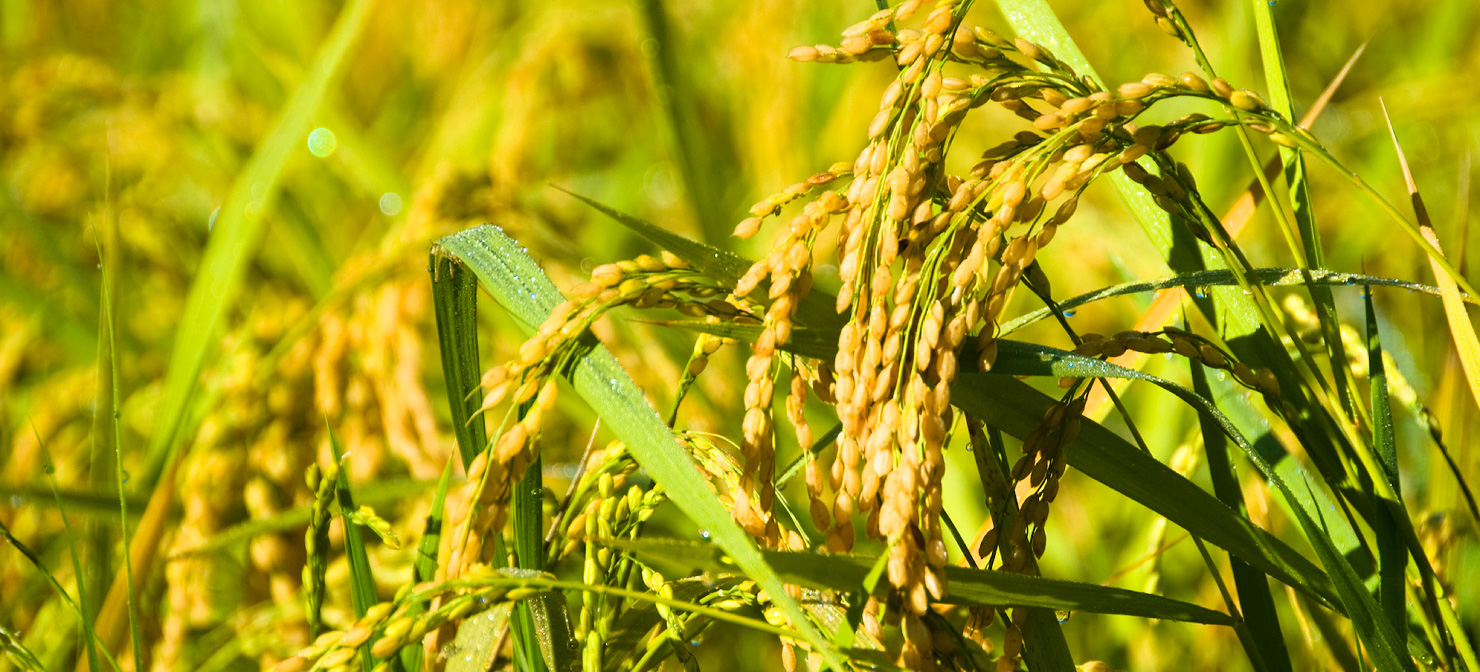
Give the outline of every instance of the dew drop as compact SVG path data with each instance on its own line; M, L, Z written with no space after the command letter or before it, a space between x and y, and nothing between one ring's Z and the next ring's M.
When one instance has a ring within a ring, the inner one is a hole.
M1071 310L1064 312L1064 316L1067 317L1074 317L1075 315L1075 311Z
M711 536L709 531L702 528L699 532L701 537L704 539L710 539Z
M44 472L49 475L53 475L55 472L55 468L52 464L47 464L44 468Z
M1226 372L1220 370L1216 375L1216 379L1221 382L1226 380L1227 377Z
M127 470L123 470L121 474L121 481L125 483L129 481L131 476Z

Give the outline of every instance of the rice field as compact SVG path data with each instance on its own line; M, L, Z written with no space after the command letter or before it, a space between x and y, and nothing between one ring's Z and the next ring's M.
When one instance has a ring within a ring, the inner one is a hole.
M7 0L0 15L0 670L960 669L1478 670L1477 426L1480 380L1470 249L1480 7L1468 2L841 2L480 2L453 0L226 3Z

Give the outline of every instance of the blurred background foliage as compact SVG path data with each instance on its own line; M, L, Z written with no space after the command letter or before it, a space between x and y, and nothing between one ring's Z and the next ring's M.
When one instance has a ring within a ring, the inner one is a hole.
M325 420L345 442L357 486L400 484L400 495L377 502L404 538L416 539L432 480L452 451L432 326L425 256L432 240L478 222L495 222L528 247L567 288L596 265L654 250L549 184L559 185L688 235L755 256L765 239L731 244L728 233L753 201L857 154L890 65L803 65L784 58L792 45L835 42L839 30L875 11L868 1L754 2L380 0L374 3L343 68L282 167L282 181L252 201L267 227L261 243L237 250L247 271L216 332L179 447L178 491L159 547L178 554L249 520L271 520L308 502L302 467L327 455ZM0 520L70 588L76 585L53 484L85 551L84 584L105 591L121 560L110 440L99 441L101 306L115 309L119 437L131 515L158 493L165 456L147 450L158 429L165 374L190 289L223 202L278 119L345 5L325 1L3 0L0 20ZM1466 270L1480 103L1480 6L1468 0L1341 2L1280 0L1275 8L1299 113L1364 42L1368 49L1313 130L1340 158L1398 202L1404 193L1378 102L1386 102L1448 252ZM296 611L302 534L295 528L183 559L158 555L143 572L141 622L154 669L247 669L275 661L307 637ZM1071 472L1061 498L1045 575L1161 592L1211 606L1221 603L1194 549L1179 542L1153 515ZM1437 298L1379 289L1375 293L1386 345L1473 483L1480 475L1476 403L1468 395ZM1168 271L1108 187L1092 188L1070 235L1041 260L1060 298ZM1331 170L1314 165L1312 186L1330 268L1432 283L1425 256ZM1230 630L1089 615L1064 623L1074 652L1135 669L1222 669L1238 646ZM1480 576L1480 549L1453 478L1416 414L1398 411L1405 496L1447 577ZM1110 83L1196 68L1181 44L1159 32L1138 1L1052 3L1071 33ZM56 670L75 661L78 625L19 551L0 545L0 620ZM1220 74L1236 85L1265 91L1247 2L1182 2ZM687 335L616 320L597 329L657 403L668 404L690 345ZM1197 437L1189 410L1159 391L1134 388L1125 396L1156 454L1206 482L1195 461L1172 456ZM1252 177L1231 134L1178 144L1215 211L1228 207ZM692 429L736 433L742 356L731 352L714 362L685 418ZM566 424L547 426L545 456L557 477L591 436L591 413L568 403ZM1073 317L1080 332L1129 329L1149 300L1145 295L1089 305ZM700 659L720 669L772 669L775 652L734 658L750 634L716 633ZM1241 238L1255 266L1291 266L1281 237L1264 211ZM972 525L985 514L969 468L951 474L947 510ZM1326 665L1320 626L1290 613L1297 660ZM497 309L486 310L491 363L509 358L522 338ZM1021 127L1009 116L962 135L963 147L990 147ZM409 574L409 556L374 547L386 595ZM1289 525L1260 488L1248 488L1252 516L1278 533ZM1475 623L1480 584L1456 581L1461 617ZM1360 287L1336 291L1347 323L1360 320ZM1010 35L992 3L979 3L974 20ZM347 593L331 588L329 619L348 621ZM1064 335L1038 327L1018 336L1064 347ZM1153 359L1150 372L1181 379L1178 366Z

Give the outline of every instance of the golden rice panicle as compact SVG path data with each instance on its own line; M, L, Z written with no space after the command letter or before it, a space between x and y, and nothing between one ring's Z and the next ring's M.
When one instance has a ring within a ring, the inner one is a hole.
M852 165L845 163L837 163L826 170L813 175L806 180L792 185L781 191L771 195L751 206L749 212L751 216L738 224L733 235L742 238L749 238L757 233L767 217L774 216L780 212L781 208L839 179L849 177L852 173Z
M248 514L260 518L290 507L303 466L313 454L289 437L304 430L293 412L308 405L309 380L303 357L313 342L293 349L278 365L280 383L264 396L259 390L256 375L265 365L262 355L303 310L301 303L286 301L259 318L251 328L239 330L223 339L225 351L234 353L214 375L222 389L223 410L205 419L197 431L195 448L190 454L183 472L181 495L184 513L171 546L175 552L191 551L233 522L232 503L243 492ZM169 609L162 622L162 636L158 651L161 660L178 661L188 640L223 619L231 606L220 602L220 592L199 590L202 581L221 581L220 559L213 554L191 554L171 562L165 570ZM269 590L277 599L296 600L299 589L296 567L301 567L302 549L280 535L264 535L252 541L250 562L269 576ZM308 634L289 626L283 634L290 639ZM279 478L287 500L279 499L275 485Z
M1237 361L1234 357L1203 337L1175 328L1168 328L1160 332L1122 331L1110 337L1098 334L1084 334L1075 351L1089 357L1117 357L1129 351L1151 354L1172 353L1200 363L1205 366L1230 373L1236 381L1247 388L1261 393L1272 403L1279 398L1280 386L1272 371L1265 369L1255 369Z
M779 236L770 253L751 267L734 290L735 297L744 297L755 290L763 278L769 280L768 297L770 304L765 310L763 325L746 365L747 381L741 449L744 469L735 497L734 517L749 533L773 546L781 542L780 531L770 513L774 504L774 441L771 411L775 381L773 362L777 348L789 342L796 308L811 288L812 247L820 231L827 227L833 215L849 208L849 200L828 189L791 219L789 228ZM832 179L832 173L825 173L826 179L816 176L811 180L823 185Z

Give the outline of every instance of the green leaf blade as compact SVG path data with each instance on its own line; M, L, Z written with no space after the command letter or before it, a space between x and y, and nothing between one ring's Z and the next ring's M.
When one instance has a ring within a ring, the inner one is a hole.
M623 368L604 348L596 347L578 361L569 379L578 392L619 435L650 476L666 488L672 501L694 522L710 532L713 539L773 598L807 642L821 652L830 668L841 669L843 664L820 633L810 623L800 605L786 593L783 582L767 564L753 540L734 522L655 409L649 404ZM477 274L486 289L530 330L540 323L563 298L546 276L512 239L495 226L483 225L443 239L439 244Z

